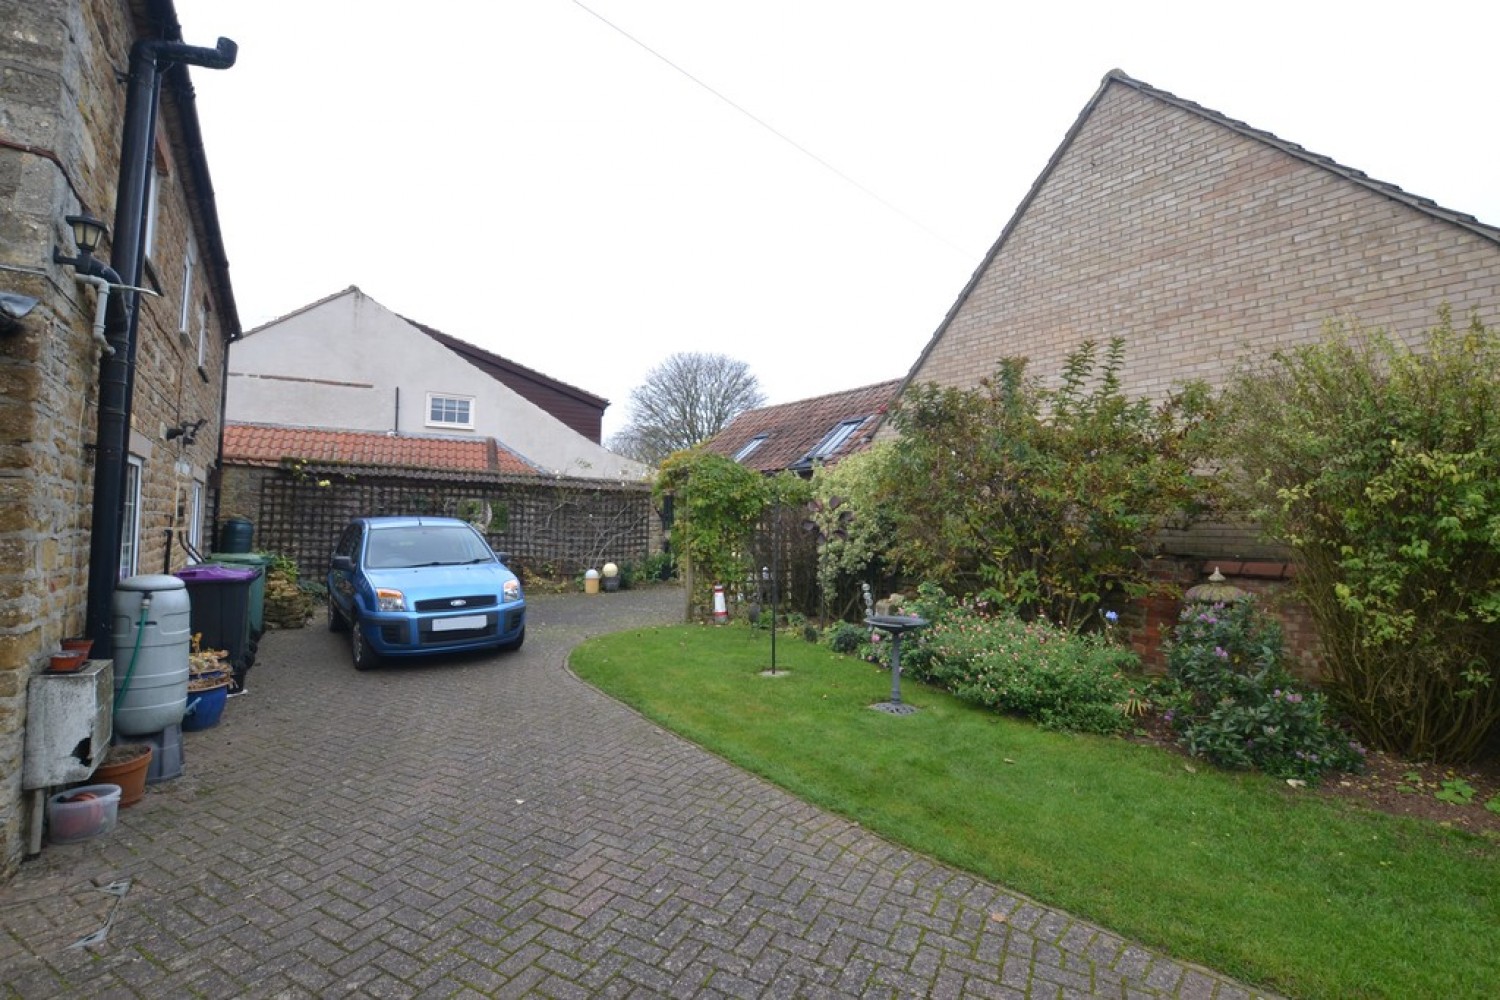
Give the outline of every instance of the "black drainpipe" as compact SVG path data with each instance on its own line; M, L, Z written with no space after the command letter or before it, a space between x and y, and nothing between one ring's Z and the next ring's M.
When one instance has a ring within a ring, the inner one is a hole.
M122 513L139 318L139 287L143 279L145 217L154 150L156 114L162 74L176 63L221 70L234 65L238 47L231 39L219 38L216 48L194 47L178 41L140 39L132 45L112 246L112 264L123 285L110 300L119 300L122 308L108 312L105 335L114 351L101 357L99 407L85 634L93 640L96 657L113 657L112 594L119 578Z

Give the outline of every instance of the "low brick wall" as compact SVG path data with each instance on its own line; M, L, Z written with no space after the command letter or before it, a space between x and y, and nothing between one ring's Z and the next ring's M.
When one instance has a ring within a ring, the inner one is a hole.
M1198 583L1206 582L1216 569L1227 583L1255 596L1256 601L1279 620L1283 630L1289 670L1301 679L1315 682L1319 678L1318 633L1308 608L1295 596L1295 564L1283 561L1204 560L1195 558L1177 557L1160 560L1153 568L1153 577L1176 588L1178 596L1153 596L1136 602L1125 614L1123 623L1131 646L1148 672L1164 673L1166 669L1165 646L1185 604L1180 595Z

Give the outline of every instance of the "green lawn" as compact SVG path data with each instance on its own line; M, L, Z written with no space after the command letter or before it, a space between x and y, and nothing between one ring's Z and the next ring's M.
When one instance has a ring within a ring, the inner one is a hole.
M889 676L874 666L795 639L777 641L778 678L760 675L770 664L769 638L741 627L678 626L616 634L584 644L570 660L578 675L671 729L802 797L903 844L1171 953L1267 988L1302 997L1500 997L1500 846L1493 841L1327 801L1263 777L1227 774L1171 754L1119 740L1052 733L966 705L939 691L905 680L902 699L921 710L903 718L868 709L889 696Z

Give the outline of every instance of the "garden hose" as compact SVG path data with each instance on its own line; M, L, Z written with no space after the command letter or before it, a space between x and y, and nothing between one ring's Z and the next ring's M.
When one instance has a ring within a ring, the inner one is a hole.
M132 678L140 650L147 617L151 601L151 596L149 592L143 596L137 628L134 647L125 677L122 683L116 690L114 701L114 711L118 712L121 701L127 692Z

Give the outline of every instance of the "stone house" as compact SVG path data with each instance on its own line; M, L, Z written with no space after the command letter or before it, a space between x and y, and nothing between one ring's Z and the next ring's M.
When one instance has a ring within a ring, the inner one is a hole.
M898 379L742 412L705 445L706 450L727 456L747 467L768 474L790 470L806 478L817 464L831 464L867 445L900 384Z
M207 48L186 45L171 0L0 0L0 62L4 67L4 101L0 113L0 297L0 555L0 876L14 868L22 856L39 799L22 788L29 683L65 636L89 634L99 658L111 657L109 598L119 577L182 565L185 545L201 542L219 449L225 360L239 326L189 74L232 65L233 42ZM67 218L87 216L113 223L92 256L77 248Z

